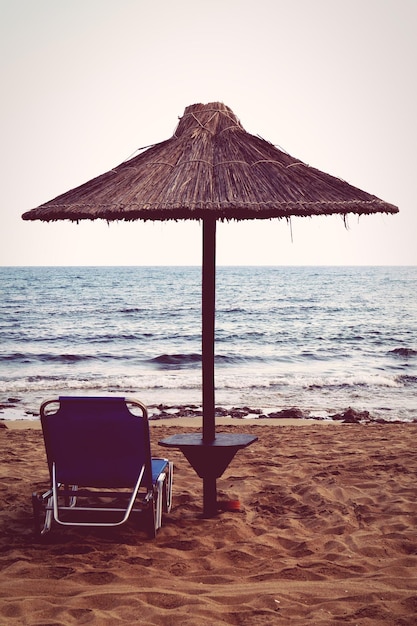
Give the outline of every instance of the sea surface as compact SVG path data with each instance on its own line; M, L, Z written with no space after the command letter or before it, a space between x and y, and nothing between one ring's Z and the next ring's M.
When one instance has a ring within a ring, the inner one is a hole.
M417 420L417 267L218 267L216 313L216 404L225 407L251 407L268 413L296 406L309 416L327 418L350 407L358 411L370 411L371 417L405 421ZM61 395L127 395L139 397L149 405L201 405L201 267L1 267L0 272L0 419L36 419L41 401Z

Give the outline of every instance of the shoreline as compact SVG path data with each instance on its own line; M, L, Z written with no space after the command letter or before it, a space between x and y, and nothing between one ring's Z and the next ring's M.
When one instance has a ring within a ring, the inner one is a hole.
M353 408L349 407L338 413L313 415L297 407L291 407L278 410L247 407L230 407L216 406L215 413L215 420L217 425L235 425L240 422L262 425L276 425L347 424L417 424L417 419L403 420L397 418L388 420L381 417L372 416L368 411L359 411ZM201 405L190 403L178 405L152 404L147 405L150 425L175 425L191 428L202 428L202 409ZM32 417L21 417L23 406L19 406L20 399L8 397L7 401L0 402L0 428L8 428L12 430L37 429L41 427L39 413L24 411L25 415L32 415Z
M325 417L306 414L299 408L293 407L268 413L260 409L245 407L241 408L235 407L231 408L217 407L215 417L216 425L236 425L240 423L264 425L275 425L290 426L294 425L335 424L416 424L417 420L406 421L397 419L391 420L371 416L368 411L358 411L350 407L341 412ZM163 405L148 405L150 425L155 426L175 425L190 428L202 428L202 412L201 407L192 404L171 406ZM35 415L31 418L5 418L0 411L0 429L7 428L11 430L41 429L40 415ZM1 404L1 410L7 409L6 404ZM15 405L12 410L17 411Z
M271 418L243 419L238 419L231 417L220 417L216 419L216 426L236 426L240 425L279 426L291 426L338 425L343 423L341 422L326 420L301 419L291 418L275 419ZM202 420L194 417L173 417L171 418L149 419L150 428L171 426L202 429ZM20 420L2 420L0 429L17 430L41 430L41 424L40 419L32 420L18 419Z

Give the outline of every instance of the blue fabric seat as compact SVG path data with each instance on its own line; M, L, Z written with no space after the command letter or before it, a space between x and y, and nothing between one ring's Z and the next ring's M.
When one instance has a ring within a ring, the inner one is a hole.
M173 464L166 459L153 459L151 455L148 418L146 406L137 400L120 397L74 397L70 396L46 401L41 406L40 415L51 482L49 490L42 495L35 493L32 497L36 531L41 536L46 534L54 522L66 526L117 526L125 523L133 512L142 513L149 536L154 537L162 522L162 514L171 508Z

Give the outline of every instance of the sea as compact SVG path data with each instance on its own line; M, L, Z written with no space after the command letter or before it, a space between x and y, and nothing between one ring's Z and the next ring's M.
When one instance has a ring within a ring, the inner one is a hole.
M307 417L326 420L351 408L359 412L367 411L373 419L408 422L417 420L417 267L226 267L216 268L216 332L215 355L216 406L224 408L248 408L244 417L249 419L296 407ZM139 398L157 411L163 406L169 410L186 406L201 408L201 267L0 267L0 420L38 419L40 402L63 395L125 395Z

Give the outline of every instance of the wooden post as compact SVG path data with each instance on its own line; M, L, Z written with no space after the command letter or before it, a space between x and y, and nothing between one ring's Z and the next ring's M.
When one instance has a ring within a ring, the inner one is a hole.
M215 345L215 283L216 261L216 219L212 217L203 218L203 256L202 279L202 369L203 401L203 443L212 443L215 438L215 388L214 367Z

